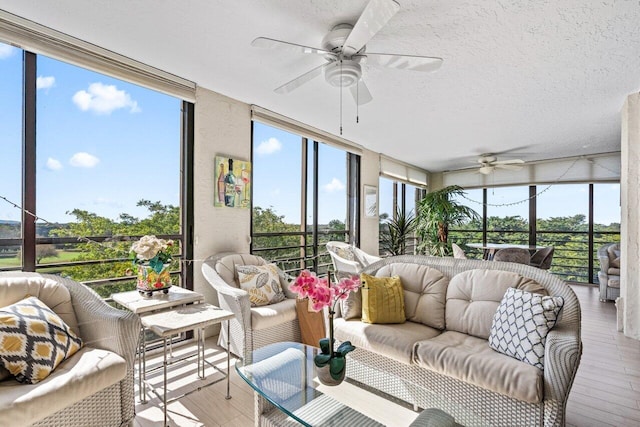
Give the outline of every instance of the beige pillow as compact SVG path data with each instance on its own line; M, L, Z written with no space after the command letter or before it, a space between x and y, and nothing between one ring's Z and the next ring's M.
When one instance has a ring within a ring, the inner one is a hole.
M278 270L275 264L267 264L263 265L237 265L236 268L241 289L248 291L251 306L260 306L272 304L282 301L286 298L280 285Z

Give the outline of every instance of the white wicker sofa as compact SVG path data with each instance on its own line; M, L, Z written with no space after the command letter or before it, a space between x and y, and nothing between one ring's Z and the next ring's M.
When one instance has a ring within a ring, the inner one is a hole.
M464 425L527 426L563 426L566 402L581 356L580 306L574 292L562 281L543 270L520 264L462 259L419 256L398 256L384 259L365 268L363 272L377 277L400 275L404 291L406 322L401 324L368 324L355 317L345 321L344 316L334 320L335 336L338 341L350 340L356 347L347 364L347 376L388 393L421 408L435 407L446 411ZM494 314L505 292L511 286L534 292L544 288L548 294L564 297L564 306L559 320L546 339L544 370L492 350L487 341Z
M0 277L0 307L11 305L29 296L35 296L59 316L83 341L83 348L63 362L45 379L35 384L21 384L12 377L0 381L0 426L54 426L75 427L98 426L102 427L132 425L135 413L133 371L135 354L140 333L140 321L136 315L110 307L93 291L80 283L54 275L17 272L1 272Z

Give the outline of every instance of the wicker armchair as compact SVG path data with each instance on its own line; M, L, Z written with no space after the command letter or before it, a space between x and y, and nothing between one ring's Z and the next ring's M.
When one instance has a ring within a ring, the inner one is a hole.
M240 357L245 357L245 353L275 342L290 341L301 342L300 329L296 312L296 295L289 290L289 284L292 278L280 270L280 283L287 298L283 301L270 305L258 307L251 307L248 293L240 288L235 265L264 265L268 263L261 257L248 254L226 253L221 253L207 258L202 264L202 272L206 280L217 292L220 307L234 313L236 317L230 321L230 351ZM223 348L227 349L227 339L226 328L222 328L219 336L218 343Z
M598 249L597 253L600 264L600 269L598 275L600 294L600 301L604 302L608 300L614 300L620 296L620 247L619 243L611 243L603 246Z
M530 261L530 254L527 249L517 248L504 248L506 249L501 249L494 254L493 260L496 261L509 262L529 265Z
M350 276L354 274L359 274L363 268L371 264L380 260L382 258L368 254L362 250L348 243L337 241L331 241L326 244L328 252L331 257L335 274L337 279Z
M12 378L0 382L0 425L23 426L59 426L72 427L133 425L135 413L133 370L136 350L140 333L140 321L136 315L112 307L91 289L72 280L53 275L21 272L1 272L0 277L0 302L2 306L10 305L24 298L27 294L38 298L60 316L83 340L84 346L80 351L60 364L47 378L36 384L20 384Z

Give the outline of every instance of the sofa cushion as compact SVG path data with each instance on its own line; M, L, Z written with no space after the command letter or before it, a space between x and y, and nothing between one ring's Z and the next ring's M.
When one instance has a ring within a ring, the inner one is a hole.
M488 339L490 330L495 312L507 289L512 287L546 295L547 293L543 286L531 279L512 272L500 270L475 269L462 272L451 278L447 291L446 300L446 330L455 331L472 335L481 338Z
M379 323L383 324L398 323L402 323L406 321L403 290L402 283L399 276L387 277L377 277L364 274L361 274L362 286L362 321L366 323Z
M340 307L341 315L345 320L356 319L360 319L362 316L362 291L358 292L350 292L346 299L340 300Z
M606 284L610 287L615 288L620 288L620 276L609 276L608 284Z
M540 403L543 398L543 371L535 367L494 351L489 346L487 340L454 331L446 331L431 339L420 341L415 344L415 362L418 366L429 369L514 398L532 403Z
M35 297L29 297L0 309L0 362L19 382L35 384L48 376L60 363L74 354L83 346L82 341L61 318L41 301Z
M71 405L101 390L122 380L126 376L127 365L125 360L120 356L109 351L88 347L84 347L73 356L64 362L48 377L37 384L21 384L12 380L0 382L0 425L5 426L29 425Z
M419 323L407 322L400 324L369 324L356 320L346 320L337 317L334 321L334 337L339 341L349 341L358 348L380 354L407 364L411 363L413 348L415 342L437 336L442 332Z
M71 329L74 333L79 334L79 327L71 301L71 297L68 289L64 286L52 279L35 276L2 276L0 279L0 307L8 306L29 296L33 296L37 298L57 314Z
M238 276L238 281L242 289L248 292L250 302L252 306L259 306L271 304L279 302L286 298L280 285L280 280L278 270L275 264L266 264L261 266L255 265L237 265L236 268Z
M273 327L297 319L296 308L296 299L285 299L284 301L269 305L251 308L251 328L255 331Z
M240 288L236 266L239 265L263 265L267 263L263 258L249 254L229 254L218 259L214 267L216 271L225 282L231 286L235 286L236 288Z
M545 343L547 334L555 325L564 302L563 297L544 296L520 290L509 288L505 294L495 314L490 332L489 343L490 347L497 351L544 370Z
M620 268L616 268L610 267L607 272L610 275L620 275Z
M437 329L445 329L445 303L447 288L450 280L437 269L424 265L409 263L393 263L379 269L375 276L389 276L396 275L400 277L404 288L405 312L407 319L414 322L419 322Z

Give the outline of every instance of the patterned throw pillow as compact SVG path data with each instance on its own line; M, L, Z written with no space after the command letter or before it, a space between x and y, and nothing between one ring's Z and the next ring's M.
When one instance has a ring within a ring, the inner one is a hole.
M0 362L19 382L35 384L43 380L63 361L77 352L83 345L82 341L64 322L60 317L36 297L28 297L16 303L0 309Z
M544 370L545 341L548 333L558 320L564 301L562 297L544 296L540 294L509 288L505 294L494 316L489 338L489 346L495 350Z
M278 270L275 264L268 264L264 265L237 265L236 268L241 288L249 293L249 299L252 306L261 306L276 303L282 301L286 298L280 285Z
M362 290L362 322L369 323L385 324L402 323L406 321L403 287L399 276L385 277L374 277L361 272Z

